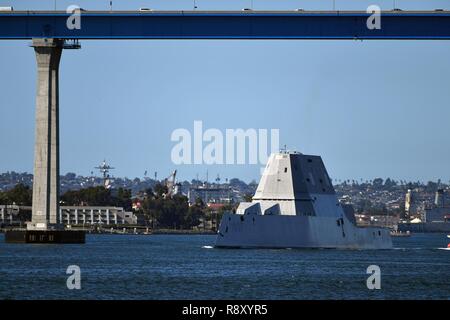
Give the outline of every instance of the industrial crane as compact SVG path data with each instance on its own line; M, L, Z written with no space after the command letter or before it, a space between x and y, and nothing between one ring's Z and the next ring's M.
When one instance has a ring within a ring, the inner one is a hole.
M167 192L166 196L171 196L178 193L178 187L181 185L178 183L176 183L176 178L177 170L174 170L172 174L164 180L164 185L166 186L168 191Z

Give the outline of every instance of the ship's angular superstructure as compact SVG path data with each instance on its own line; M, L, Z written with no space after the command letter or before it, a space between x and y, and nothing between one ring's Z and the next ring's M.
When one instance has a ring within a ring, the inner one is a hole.
M393 248L389 230L385 228L370 227L366 228L357 227L353 214L344 209L338 200L333 186L320 156L305 155L297 152L282 152L271 155L252 201L241 203L238 208L236 214L226 213L223 217L218 232L216 243L216 247L287 248L343 248L366 249L384 249Z

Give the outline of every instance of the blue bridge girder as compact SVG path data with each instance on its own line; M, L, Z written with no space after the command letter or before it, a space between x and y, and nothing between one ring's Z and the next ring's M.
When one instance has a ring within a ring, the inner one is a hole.
M389 11L381 12L381 29L370 30L367 26L367 19L371 15L363 11L193 11L152 11L148 12L132 11L82 11L80 16L81 20L81 28L71 30L65 25L70 14L60 11L13 11L9 12L0 12L0 39L58 38L63 39L369 39L402 39L417 40L450 39L450 11Z

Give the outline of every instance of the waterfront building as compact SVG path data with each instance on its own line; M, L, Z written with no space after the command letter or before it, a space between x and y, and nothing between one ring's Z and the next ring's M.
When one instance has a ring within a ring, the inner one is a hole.
M135 225L143 223L140 218L132 212L127 212L121 207L95 206L60 206L59 215L60 222L66 225L125 225L123 224ZM19 206L14 205L8 206L0 206L0 223L4 225L19 225L20 223L19 213L27 210L31 210L31 207Z
M31 206L19 206L14 204L12 205L0 205L0 224L5 225L16 225L20 224L21 221L19 217L19 213L22 211L26 211L27 209L30 213L31 211Z
M229 186L225 185L211 185L206 183L199 186L189 188L188 197L190 205L191 204L195 203L196 199L200 198L205 204L212 203L232 203L232 190Z
M445 195L444 190L440 189L436 192L435 201L433 206L426 208L423 217L423 221L418 220L416 224L414 220L407 222L398 224L398 230L403 232L407 231L414 232L450 232L450 206L446 205L445 199Z
M435 202L433 207L425 209L424 220L426 222L450 222L450 206L446 204L445 199L445 193L443 189L438 189L435 195Z
M61 222L67 225L101 225L138 224L138 217L131 212L127 212L121 207L93 206L94 207L74 206L62 206L59 213Z

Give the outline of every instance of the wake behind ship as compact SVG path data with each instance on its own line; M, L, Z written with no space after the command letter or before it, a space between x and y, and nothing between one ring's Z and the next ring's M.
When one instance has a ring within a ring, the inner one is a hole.
M260 248L337 248L360 249L387 249L392 248L392 240L388 229L373 227L357 227L353 213L346 212L339 202L333 186L320 156L305 155L297 152L281 152L271 155L252 201L253 202L241 202L235 214L226 213L222 218L219 228L215 246L224 248L231 247Z

